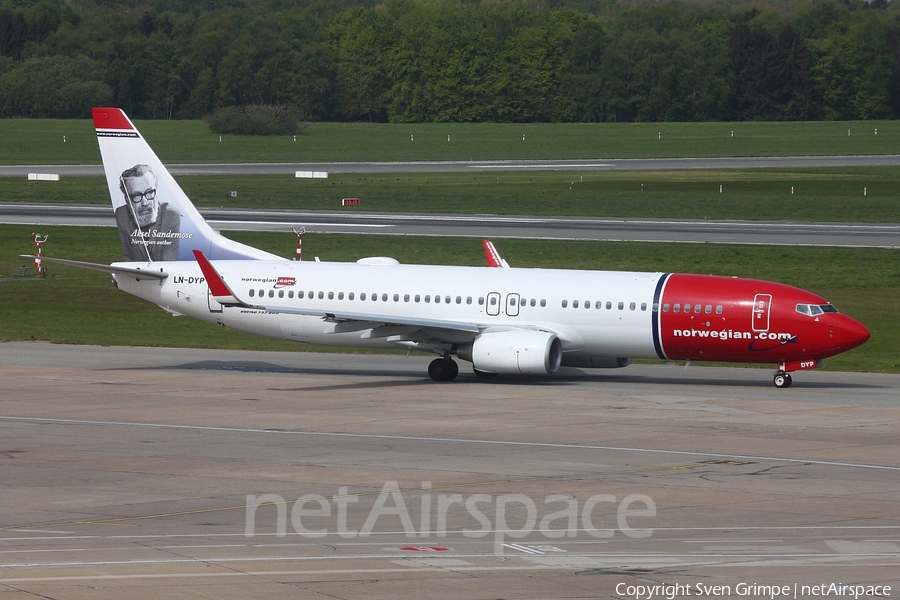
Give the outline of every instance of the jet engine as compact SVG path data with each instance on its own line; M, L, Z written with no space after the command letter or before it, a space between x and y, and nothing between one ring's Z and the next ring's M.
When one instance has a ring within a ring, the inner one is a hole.
M538 375L555 373L560 367L562 360L561 342L555 334L546 332L529 330L511 330L507 331L483 333L472 342L460 345L457 350L459 358L473 363L475 369L484 373L507 374L534 374Z

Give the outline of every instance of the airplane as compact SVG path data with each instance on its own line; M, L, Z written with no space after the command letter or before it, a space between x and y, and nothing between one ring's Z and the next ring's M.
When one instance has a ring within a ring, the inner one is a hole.
M551 375L564 366L587 368L622 368L635 358L777 364L772 383L780 389L792 385L791 372L818 368L824 359L862 345L871 335L864 325L840 312L822 296L785 284L752 279L697 274L510 268L489 241L483 242L488 267L408 265L387 257L366 257L354 263L289 260L223 237L208 225L124 112L117 108L94 108L92 112L125 260L107 265L52 258L45 260L108 272L119 289L154 303L174 315L187 315L212 323L273 338L327 346L408 349L438 354L427 369L432 381L452 381L460 371L454 357L471 363L475 375Z

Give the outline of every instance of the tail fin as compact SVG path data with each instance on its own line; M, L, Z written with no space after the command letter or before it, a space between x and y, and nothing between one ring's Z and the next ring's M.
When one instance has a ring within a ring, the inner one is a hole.
M92 113L111 199L126 261L194 261L193 250L200 250L211 259L222 260L236 259L275 260L283 258L225 238L210 227L123 111L117 108L93 108Z

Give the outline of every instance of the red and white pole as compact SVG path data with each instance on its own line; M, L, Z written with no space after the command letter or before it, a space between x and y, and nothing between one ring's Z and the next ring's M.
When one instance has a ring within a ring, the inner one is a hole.
M300 262L302 259L302 236L305 232L305 228L300 228L299 230L292 226L292 232L297 236L297 240L295 260Z
M47 235L42 236L36 233L33 233L33 240L37 250L34 255L35 267L38 278L43 276L41 256L42 250L42 244L46 242L49 236Z

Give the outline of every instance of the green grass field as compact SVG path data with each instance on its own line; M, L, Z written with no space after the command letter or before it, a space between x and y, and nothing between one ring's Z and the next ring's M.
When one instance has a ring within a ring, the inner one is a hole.
M681 157L889 154L900 153L900 121L830 122L775 122L620 124L370 124L310 123L294 142L292 137L221 136L212 134L201 121L139 121L135 123L165 163L462 160ZM91 120L38 120L14 119L0 121L0 164L99 164L100 158Z
M900 372L900 281L900 264L894 250L659 244L564 242L517 240L502 240L499 250L513 266L526 267L692 272L753 277L786 282L821 294L871 328L873 338L861 348L826 361L826 369ZM115 289L107 275L49 264L48 279L9 277L17 266L33 263L16 255L32 253L31 227L0 225L0 317L0 341L38 339L60 343L300 350L311 348L275 341L209 325L186 317L175 318L156 307ZM484 258L479 242L471 239L369 236L307 235L304 239L304 256L319 256L324 260L354 260L367 255L389 255L408 263L483 265ZM121 258L117 233L113 228L52 227L40 230L51 235L45 247L45 255L108 263ZM294 239L288 234L258 233L233 233L230 237L287 257L292 256Z
M178 181L195 204L202 207L227 207L350 211L468 213L716 219L795 220L865 222L900 222L900 168L879 167L805 170L689 171L647 172L565 172L445 174L400 174L391 176L335 175L326 180L299 180L289 176L180 177ZM35 182L21 178L0 180L0 202L110 203L103 178L64 178L58 182ZM362 201L359 207L340 208L342 197L359 197ZM232 190L239 192L237 199L230 196Z

